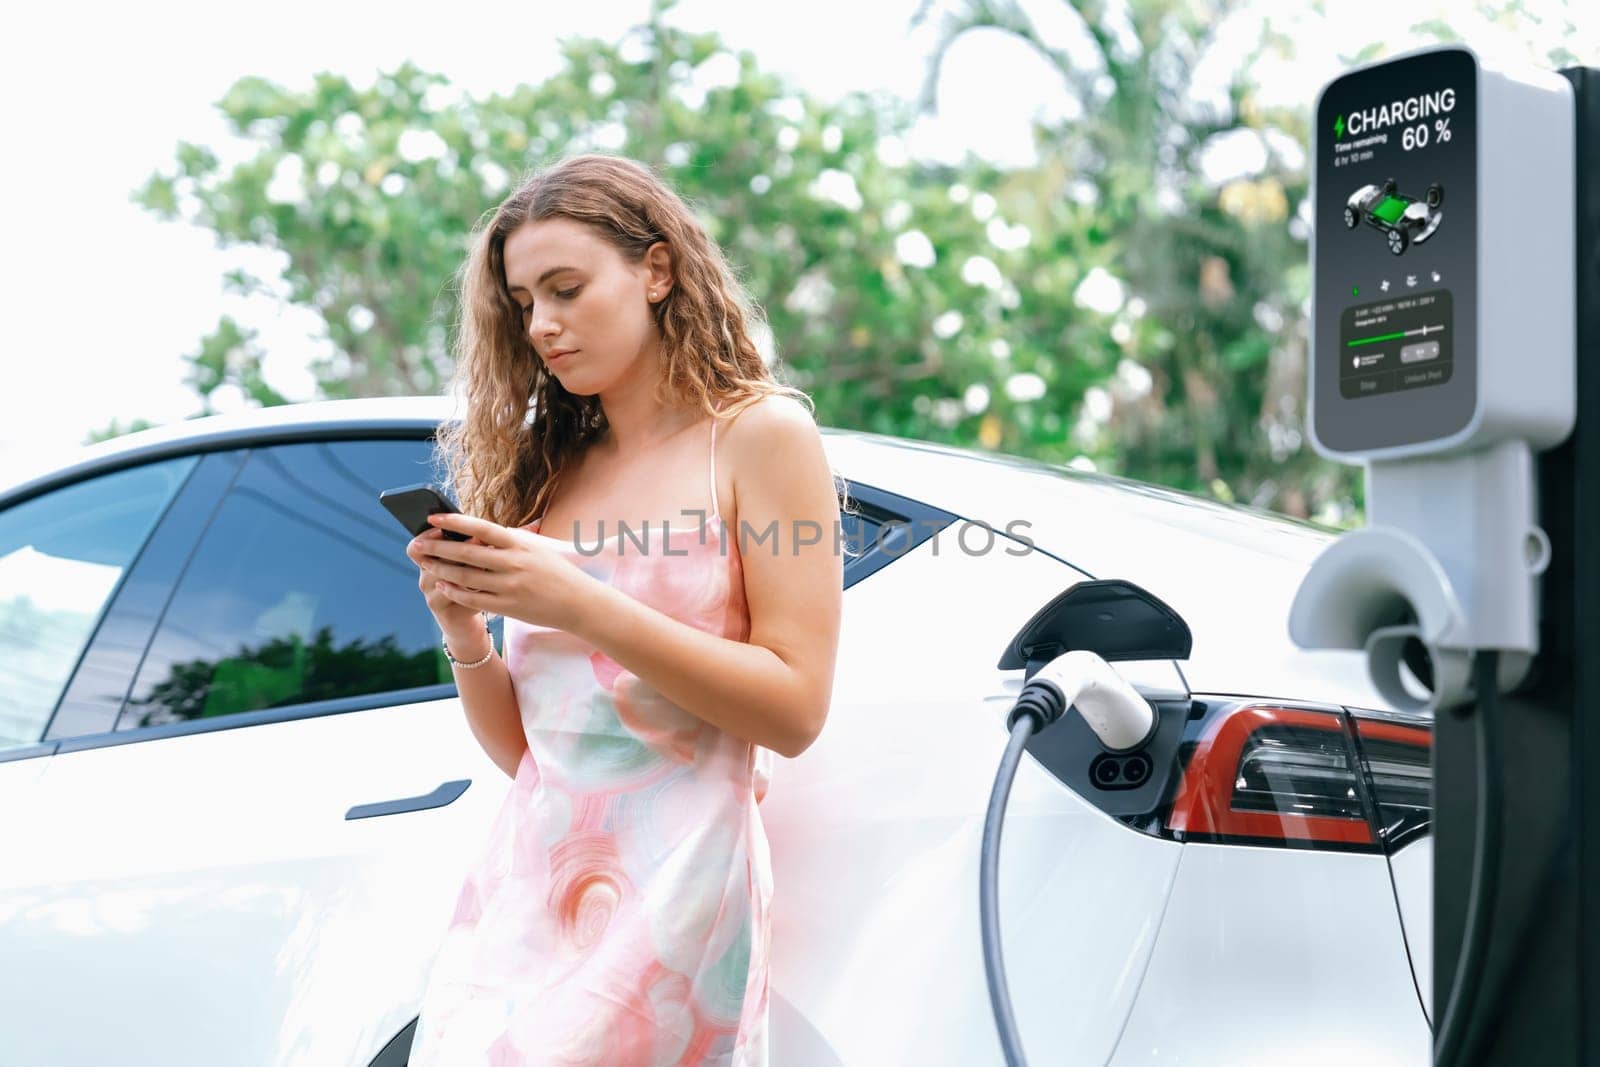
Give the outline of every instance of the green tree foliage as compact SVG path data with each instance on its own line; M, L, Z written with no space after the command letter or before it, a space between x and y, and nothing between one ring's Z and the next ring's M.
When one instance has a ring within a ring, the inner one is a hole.
M323 396L436 393L444 384L455 305L449 279L464 255L469 227L529 169L579 149L617 151L655 164L691 202L765 309L790 379L810 391L830 424L1028 452L1037 451L1035 410L1057 431L1055 454L1066 460L1065 416L1096 374L1057 366L1050 349L1015 337L1009 358L994 357L1018 292L991 263L1000 257L971 210L948 195L955 175L909 164L884 146L912 120L907 108L860 95L827 105L795 93L708 34L691 34L652 22L621 43L569 40L562 72L542 83L478 101L448 96L445 79L406 65L363 90L334 75L320 75L310 91L292 91L252 77L235 84L219 105L234 131L259 145L255 156L229 169L204 147L180 144L174 170L153 176L137 195L140 203L169 219L185 218L215 231L220 241L278 248L290 297L317 310L338 355L314 368ZM258 357L234 323L225 322L203 343L192 380L202 393L226 380L266 404ZM1044 398L1010 402L1003 385L1018 372L1036 374L1062 388ZM275 281L238 271L228 284L242 294L270 290ZM972 414L957 402L973 385ZM912 247L910 264L896 250Z
M444 78L406 64L364 88L327 73L300 91L245 77L219 103L231 129L255 145L254 156L228 167L208 148L180 143L172 169L152 177L136 195L150 211L213 229L219 241L278 250L281 278L236 271L227 282L238 293L281 290L320 315L334 354L313 367L320 394L331 397L440 392L446 380L456 307L451 285L472 225L530 169L577 150L616 151L654 164L690 201L767 313L785 376L814 396L822 423L1014 453L1062 464L1086 454L1102 469L1303 514L1352 495L1354 476L1318 461L1299 439L1304 366L1305 245L1289 233L1288 218L1305 193L1304 175L1273 150L1263 171L1215 190L1201 179L1197 155L1218 134L1274 130L1303 145L1303 119L1261 113L1241 82L1223 112L1195 113L1185 104L1185 83L1221 9L1169 0L1135 2L1129 44L1094 2L1078 5L1102 69L1079 71L1045 44L1013 4L969 3L946 24L945 46L975 26L998 26L1038 46L1085 105L1085 119L1049 133L1040 166L1007 171L973 158L955 168L906 159L900 140L916 117L910 106L857 94L829 104L799 94L712 35L685 32L662 24L664 5L621 41L568 40L561 70L543 82L479 100L453 93ZM283 402L261 377L261 352L249 332L225 318L191 358L190 383L203 398L226 382L260 405ZM1084 296L1095 290L1117 294L1114 307Z
M1308 269L1305 231L1293 232L1289 220L1307 194L1305 114L1266 111L1255 99L1245 75L1252 64L1238 62L1224 101L1197 100L1193 84L1235 0L1134 0L1125 7L1089 0L1058 4L1087 48L1075 49L1043 35L1034 19L1012 0L969 0L944 14L924 99L925 107L951 45L976 29L998 30L1026 43L1059 73L1063 90L1085 117L1039 131L1040 167L1009 176L1003 201L1037 205L1029 224L1049 234L1092 229L1089 249L1060 249L1061 255L1082 254L1121 283L1120 306L1111 316L1122 370L1094 400L1104 419L1080 419L1087 447L1102 466L1145 479L1305 515L1320 504L1354 498L1359 474L1318 459L1303 437ZM1206 179L1201 156L1225 139L1254 141L1266 163L1254 172L1217 186ZM1054 287L1041 290L1039 304L1064 321L1082 316ZM1287 45L1265 28L1254 54ZM918 21L932 17L925 3Z
M84 443L93 444L127 434L153 428L156 424L149 420L139 417L134 417L124 424L120 419L114 418L106 426L101 429L90 433Z

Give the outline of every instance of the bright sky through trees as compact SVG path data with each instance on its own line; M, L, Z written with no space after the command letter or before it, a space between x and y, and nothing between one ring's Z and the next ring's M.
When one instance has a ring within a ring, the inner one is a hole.
M7 166L0 170L0 191L8 208L0 276L6 319L6 388L0 391L0 481L118 418L171 421L195 411L194 393L182 383L183 358L224 313L256 328L270 355L263 371L274 388L294 400L311 397L314 315L264 296L226 296L220 283L224 271L270 253L215 249L209 231L156 219L129 196L154 170L168 166L178 140L205 143L229 160L228 138L212 104L247 73L300 89L319 71L339 71L361 84L407 59L445 75L459 91L480 95L548 77L557 66L557 39L572 34L614 39L648 15L647 0L588 5L461 3L449 7L411 2L329 4L297 0L256 7L158 1L139 5L27 5L11 15L0 49L0 90L6 100ZM666 21L691 30L713 30L803 91L829 100L852 90L877 90L910 99L922 85L933 26L909 32L916 0L809 0L804 4L683 0ZM1063 117L1059 81L1040 57L997 33L977 32L960 41L942 68L938 115L920 125L905 147L916 157L957 157L967 150L1001 163L1029 161L1032 117ZM1306 101L1346 54L1370 43L1372 25L1392 21L1393 4L1367 1L1329 5L1337 17L1262 4L1295 40L1296 60L1253 70L1264 98ZM1451 3L1416 5L1413 21L1441 11L1482 50L1528 53L1530 44ZM1205 168L1219 180L1248 171L1261 149L1249 138L1212 151ZM1024 2L1044 34L1067 33L1058 0ZM1219 92L1230 73L1225 52L1192 92ZM1248 11L1237 19L1245 37L1260 17ZM1569 20L1596 19L1568 5ZM1577 40L1600 41L1594 25Z

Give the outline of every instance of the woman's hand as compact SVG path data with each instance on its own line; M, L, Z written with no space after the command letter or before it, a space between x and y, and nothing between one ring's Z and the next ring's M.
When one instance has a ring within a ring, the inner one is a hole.
M407 553L424 568L424 583L431 579L438 588L422 587L432 609L437 595L449 604L434 611L444 629L444 619L471 618L483 610L534 625L572 631L597 580L528 532L462 514L438 513L428 516L435 528L412 541ZM443 528L471 535L472 541L454 541L442 537Z
M419 568L419 588L442 633L448 638L463 638L475 641L478 632L484 630L482 618L478 611L460 604L446 596L438 587L442 577L434 570L439 560L431 554L433 542L443 539L442 530L436 528L425 531L407 544L406 554Z

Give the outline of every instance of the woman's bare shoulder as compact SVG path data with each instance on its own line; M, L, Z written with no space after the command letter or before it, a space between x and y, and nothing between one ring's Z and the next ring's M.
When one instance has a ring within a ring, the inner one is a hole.
M776 394L762 397L731 416L721 431L727 441L725 446L719 444L718 462L729 464L734 514L743 518L741 507L741 489L746 497L750 495L753 479L771 479L773 463L787 457L821 452L820 434L809 408L793 397Z
M815 420L810 410L793 396L774 394L761 397L732 415L724 430L731 448L737 441L740 448L759 447L776 436L817 431Z

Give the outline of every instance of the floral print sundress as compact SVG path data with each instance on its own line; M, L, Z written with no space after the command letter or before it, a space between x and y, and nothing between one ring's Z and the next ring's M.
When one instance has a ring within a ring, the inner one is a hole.
M773 753L692 716L590 645L562 631L505 618L504 647L528 745L483 848L468 871L427 982L409 1063L414 1067L726 1065L766 1066L772 872L759 806L770 781ZM711 517L695 530L648 525L588 546L529 530L617 589L689 625L731 640L748 641L750 629L737 537L724 528L716 503L715 420L711 420Z

